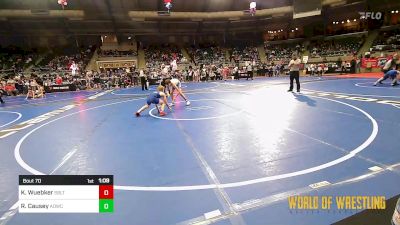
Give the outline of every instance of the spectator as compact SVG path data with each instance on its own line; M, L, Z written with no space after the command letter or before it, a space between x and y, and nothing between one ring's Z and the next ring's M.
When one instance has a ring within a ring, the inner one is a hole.
M7 95L12 96L10 95L14 96L18 95L18 90L16 89L14 84L12 83L7 83L7 84L4 88L4 89L7 94Z
M62 76L57 76L56 80L55 81L56 84L58 85L62 85L63 81L61 77Z

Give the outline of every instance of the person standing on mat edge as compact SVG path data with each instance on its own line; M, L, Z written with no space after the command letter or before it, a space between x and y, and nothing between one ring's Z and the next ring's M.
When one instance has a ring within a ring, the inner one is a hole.
M288 66L290 70L289 74L290 76L290 87L288 91L288 92L292 92L293 90L293 81L296 80L297 88L297 92L300 92L300 84L299 75L301 60L296 56L298 55L294 54L291 61L290 61Z
M143 70L140 70L139 76L140 78L141 83L142 91L147 90L148 90L147 83L146 75L145 75Z
M252 81L253 79L253 69L251 63L249 62L246 68L247 72L247 79L246 79L247 81L250 77Z

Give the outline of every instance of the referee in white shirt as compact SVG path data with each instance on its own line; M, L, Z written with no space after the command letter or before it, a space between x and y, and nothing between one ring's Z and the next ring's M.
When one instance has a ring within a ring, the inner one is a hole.
M301 60L296 56L298 55L293 54L292 60L290 61L288 66L290 70L289 74L290 76L290 87L288 91L288 92L292 92L293 90L293 82L294 78L296 80L297 88L297 92L300 92L300 84L299 75Z

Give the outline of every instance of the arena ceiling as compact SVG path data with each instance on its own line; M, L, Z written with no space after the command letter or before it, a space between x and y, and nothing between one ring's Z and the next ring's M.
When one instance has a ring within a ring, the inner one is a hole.
M109 10L113 10L113 13L119 13L132 10L137 11L160 11L165 10L165 8L162 0L68 0L68 9L77 10L84 10L87 12L91 12L93 16L100 14L107 14ZM204 12L227 11L238 11L247 9L249 6L250 0L173 0L173 11L190 12ZM0 9L60 9L60 6L57 4L57 0L0 0ZM259 0L257 3L257 8L261 9L278 7L292 5L294 0Z
M302 21L292 21L293 0L257 0L257 11L269 11L263 16L245 16L242 11L248 9L250 0L173 0L172 14L179 12L186 17L186 19L170 17L158 17L156 11L166 11L162 0L68 0L68 4L64 11L56 0L0 0L0 35L4 36L17 35L23 36L30 35L97 35L114 33L118 35L133 35L138 36L142 35L157 34L163 35L174 34L192 35L200 33L243 32L257 32L269 29L280 29L291 26ZM238 16L230 17L228 13L226 18L214 18L208 19L190 18L191 12L196 13L204 12L211 15L220 15L228 11L236 11L236 15L242 13ZM325 7L337 4L356 4L363 8L365 0L322 0ZM144 12L153 13L151 17L137 15ZM399 2L399 0L378 0L380 1ZM354 10L353 15L358 13Z

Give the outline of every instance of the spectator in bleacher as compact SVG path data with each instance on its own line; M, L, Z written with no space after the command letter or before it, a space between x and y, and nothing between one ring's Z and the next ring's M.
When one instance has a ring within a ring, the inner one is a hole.
M122 51L118 50L103 50L99 49L98 54L101 57L122 57L137 56L137 52L133 50Z
M310 48L309 49L311 53L311 57L317 57L336 56L351 55L358 51L358 50L362 45L363 41L364 41L362 37L351 37L349 38L333 40L327 40L317 41L313 43L310 44Z
M63 81L63 78L62 80L61 76L58 75L55 81L56 85L62 85Z
M11 96L15 96L18 95L18 91L15 87L15 84L13 83L7 83L7 84L4 88L4 89L7 94L7 95Z
M188 50L189 55L192 57L195 64L220 64L224 62L225 62L225 54L223 50L218 46L217 46L210 44L207 44L199 46L195 47L196 46L191 46Z

